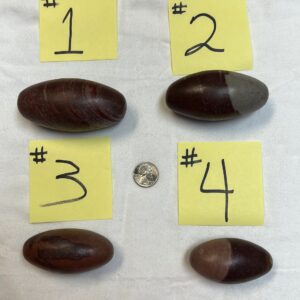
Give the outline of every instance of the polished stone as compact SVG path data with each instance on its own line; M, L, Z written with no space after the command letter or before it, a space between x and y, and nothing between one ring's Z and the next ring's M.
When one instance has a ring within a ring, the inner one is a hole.
M107 263L112 259L114 251L113 246L109 240L103 236L91 231L79 229L58 229L44 232L36 235L26 241L23 248L23 255L29 262L36 266L52 271L67 273L74 273L86 271L99 267Z
M80 132L101 129L114 125L122 120L126 112L126 101L123 95L110 87L91 81L80 79L59 79L43 82L29 87L21 92L18 99L18 107L20 112L24 117L41 126L60 131L73 132Z
M272 266L272 257L265 249L251 242L239 239L229 238L223 238L209 241L198 246L192 250L190 257L191 266L200 274L207 278L220 283L240 283L255 279L265 274L271 270Z
M194 119L206 121L218 121L232 119L245 114L255 111L264 106L267 101L269 94L267 86L260 81L252 77L239 73L227 71L205 71L199 73L193 74L180 79L175 82L168 88L166 96L166 102L169 108L178 114Z

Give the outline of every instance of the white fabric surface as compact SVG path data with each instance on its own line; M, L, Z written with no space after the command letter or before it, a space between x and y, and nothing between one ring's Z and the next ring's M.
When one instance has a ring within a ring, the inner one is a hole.
M247 73L264 81L270 88L270 100L264 108L249 116L233 121L222 123L200 123L175 116L165 106L163 99L166 88L176 79L171 72L167 7L167 0L119 0L119 59L114 61L55 63L39 63L38 14L37 0L12 0L0 2L0 104L0 180L1 184L0 215L0 299L133 299L139 300L248 299L300 299L300 231L299 138L300 44L299 40L300 16L300 0L248 0L254 52L254 69ZM128 113L121 124L110 129L76 136L110 136L112 140L113 186L114 194L113 221L101 221L53 223L31 225L28 221L28 143L30 139L42 139L67 137L75 135L56 133L39 128L22 118L17 110L16 102L19 92L27 86L45 80L63 77L76 77L90 79L112 86L125 94L128 102ZM197 227L177 225L177 142L185 140L196 141L261 140L263 145L265 200L265 227ZM89 229L103 234L111 239L116 249L115 259L104 268L78 275L60 275L44 271L27 264L22 255L22 247L25 240L36 233L62 227L73 227ZM228 236L248 239L268 249L274 258L274 267L271 273L259 280L240 285L222 285L210 282L196 275L188 265L186 253L193 245L209 239ZM145 190L135 185L132 180L132 171L136 164L145 160L153 161L160 168L160 180L153 188Z

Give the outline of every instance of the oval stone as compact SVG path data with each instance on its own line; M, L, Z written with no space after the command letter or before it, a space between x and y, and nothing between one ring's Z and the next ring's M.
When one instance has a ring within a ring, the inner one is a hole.
M74 273L86 271L99 267L107 263L112 259L114 251L112 244L107 238L91 231L79 229L59 229L44 232L36 235L26 241L23 248L23 255L32 264L41 268L53 271L67 273Z
M126 101L123 95L119 92L105 85L91 81L80 79L57 79L36 84L22 91L18 98L18 108L21 114L26 118L41 126L60 131L73 132L81 132L102 129L116 124L122 120L126 112Z
M222 239L217 239L201 244L192 250L190 257L191 266L200 274L207 278L220 283L240 283L255 279L265 274L271 270L272 266L272 257L265 249L251 242L239 239L229 238L224 238Z
M269 94L267 86L259 80L243 74L227 71L205 71L184 77L175 82L168 88L166 96L166 102L169 108L180 115L199 120L208 121L218 121L232 119L244 114L255 111L264 106L267 101Z

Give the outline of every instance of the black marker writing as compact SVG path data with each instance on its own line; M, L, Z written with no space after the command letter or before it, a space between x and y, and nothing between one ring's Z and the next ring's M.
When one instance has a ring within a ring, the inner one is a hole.
M44 0L42 1L47 1L42 5L47 8L50 7L56 8L55 7L59 4L55 1L57 0L52 0L52 2L49 1L51 0Z
M49 153L46 151L44 151L44 147L42 145L40 152L37 147L36 149L35 147L35 152L31 152L29 155L34 157L33 160L36 164L41 163L43 163L47 160L44 158L44 154L45 155Z
M208 161L205 173L203 179L201 183L200 190L203 193L220 193L225 194L225 221L227 222L229 221L228 214L229 198L229 194L235 193L234 192L234 190L228 190L228 184L226 168L225 161L226 160L222 159L222 167L224 179L224 190L218 189L205 189L204 187L210 168L210 164Z
M213 31L209 37L206 41L195 45L191 47L185 52L185 56L187 56L191 55L205 47L211 51L216 52L222 52L226 51L224 49L220 49L214 48L208 44L211 40L216 32L217 26L215 18L210 15L205 13L201 13L193 17L192 18L190 22L191 25L198 19L202 17L205 17L211 20L213 24L214 28Z
M71 175L75 175L79 174L80 170L80 169L77 165L70 161L64 160L56 160L56 163L61 163L70 165L75 168L75 171L66 173L56 176L56 179L64 179L71 180L78 184L82 189L83 191L83 195L79 197L71 199L59 201L51 203L46 203L48 204L41 205L41 207L46 207L64 204L79 201L85 198L87 194L87 190L83 183Z
M182 165L186 166L187 169L188 167L189 166L193 167L193 165L197 163L201 163L203 161L201 160L193 160L199 156L196 154L195 153L195 147L194 149L193 147L191 155L190 153L189 155L189 151L190 150L186 149L186 155L182 156L183 161L179 164Z
M183 9L188 7L186 6L188 5L183 5L181 1L179 4L176 4L176 2L172 8L173 12L172 12L174 15L179 14L180 14L180 15L185 13L187 11Z
M57 51L53 53L57 55L70 54L83 54L83 51L79 50L74 51L73 49L72 51L72 47L73 29L73 8L70 8L65 16L63 20L63 24L69 17L69 37L68 46L68 50L64 51Z

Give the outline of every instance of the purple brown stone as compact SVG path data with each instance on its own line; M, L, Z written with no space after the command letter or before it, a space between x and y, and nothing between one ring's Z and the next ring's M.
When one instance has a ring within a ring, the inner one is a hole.
M109 240L103 236L91 231L79 229L59 229L44 232L36 235L26 241L23 248L23 254L26 259L27 260L34 265L47 270L65 273L74 273L86 271L102 266L107 263L112 259L114 251L113 246Z
M73 132L81 132L102 129L116 124L122 120L126 112L126 101L123 95L119 92L105 85L91 81L80 79L57 79L36 84L22 91L19 96L18 101L18 108L20 112L24 117L41 126L60 131Z
M252 77L239 73L227 71L205 71L187 76L176 81L168 88L166 96L166 102L169 108L178 114L194 119L206 121L217 121L233 119L239 116L253 112L265 105L268 99L269 94L267 86L260 81Z
M190 257L190 262L195 271L207 278L220 283L240 283L255 279L265 274L271 270L272 266L272 257L265 249L251 242L239 239L229 238L224 238L222 239L215 239L201 244L192 250Z

